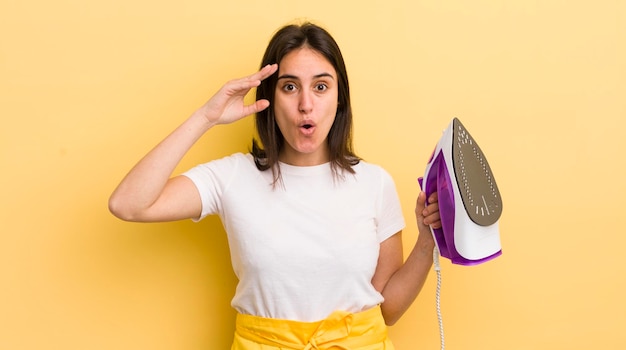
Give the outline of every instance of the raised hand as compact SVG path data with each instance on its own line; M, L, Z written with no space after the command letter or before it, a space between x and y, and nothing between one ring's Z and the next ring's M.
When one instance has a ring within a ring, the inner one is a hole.
M252 104L245 106L244 99L251 89L259 86L263 80L275 73L278 68L278 64L271 64L264 67L257 72L249 76L229 81L198 110L212 125L227 124L234 122L247 116L254 114L267 108L270 103L264 99L256 101Z

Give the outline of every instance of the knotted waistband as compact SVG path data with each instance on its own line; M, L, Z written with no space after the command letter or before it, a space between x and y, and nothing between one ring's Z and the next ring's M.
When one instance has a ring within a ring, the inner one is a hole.
M393 348L387 337L387 329L379 306L355 314L343 311L335 311L327 318L318 322L302 322L287 320L282 320L239 314L237 316L236 323L235 340L232 349L241 350L249 349L241 339L247 340L253 343L272 346L283 349L303 350L350 349L385 349L389 350Z

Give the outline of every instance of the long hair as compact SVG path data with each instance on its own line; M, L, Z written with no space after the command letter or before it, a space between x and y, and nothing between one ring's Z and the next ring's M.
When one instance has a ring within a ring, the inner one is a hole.
M326 30L314 24L307 22L299 25L293 24L281 28L274 34L267 47L261 63L261 67L271 64L278 63L291 51L306 46L320 53L329 61L336 71L338 80L338 105L334 122L329 131L327 139L330 152L330 164L335 177L340 176L342 170L354 173L353 166L359 163L360 159L353 151L352 138L352 113L347 72L343 58L337 43ZM282 180L278 160L279 152L286 142L276 122L273 107L278 76L274 74L263 81L256 91L256 100L263 99L270 101L270 107L256 114L256 127L262 146L254 138L252 144L252 153L257 168L262 171L271 169L274 177L274 184Z

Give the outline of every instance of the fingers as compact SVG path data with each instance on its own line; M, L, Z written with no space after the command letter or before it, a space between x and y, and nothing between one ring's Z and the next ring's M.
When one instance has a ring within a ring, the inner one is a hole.
M417 216L423 215L423 211L425 210L426 196L425 192L420 192L418 195L416 202L416 205L415 212Z
M278 68L278 64L268 64L260 70L252 75L244 79L253 85L246 88L254 87L260 85L261 81L267 78L276 72ZM248 110L248 114L253 114L262 111L267 108L270 104L268 100L263 99L256 101L253 105L247 106Z
M248 92L252 88L257 87L261 84L262 80L267 78L276 72L278 68L277 64L265 65L262 69L261 69L253 74L242 78L232 80L225 85L226 91L230 91L229 95L243 95Z
M247 82L253 84L252 86L258 86L264 80L273 74L278 70L278 64L268 64L255 73L247 77L241 79L242 81Z
M428 197L428 201L426 201L427 197L424 192L420 192L417 199L415 212L419 222L420 218L424 225L428 225L434 228L441 228L441 221L439 209L438 198L436 191Z
M424 220L424 224L432 226L434 228L440 228L441 226L441 222L439 208L437 203L432 203L434 204L429 204L423 212Z
M249 115L257 113L262 111L266 109L270 104L268 100L262 99L263 100L259 100L252 104L247 106L244 106L245 111L244 112L245 115Z
M251 76L251 79L257 79L260 81L264 80L273 74L278 70L278 65L276 64L271 64L265 66L259 71Z
M199 112L210 122L216 124L228 124L238 120L246 116L251 115L266 109L269 105L269 101L264 99L259 100L249 105L245 105L245 96L249 93L251 89L260 85L262 80L270 76L276 72L278 68L277 63L265 66L258 71L246 77L230 80L225 84L200 108Z
M427 206L429 207L435 204L438 211L438 196L437 192L433 192L427 199L425 192L421 191L418 196L416 206L416 213L418 209L418 207L420 211L424 210ZM434 205L433 208L435 208Z

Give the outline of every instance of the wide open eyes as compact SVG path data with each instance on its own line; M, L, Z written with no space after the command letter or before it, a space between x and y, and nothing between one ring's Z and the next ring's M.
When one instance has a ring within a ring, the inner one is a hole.
M315 91L319 92L323 92L327 90L328 89L328 85L324 83L319 83L315 85Z
M297 91L300 88L297 84L289 82L282 84L282 89L284 92L288 92L288 93ZM329 85L327 83L323 82L317 82L319 83L315 83L313 87L313 91L320 93L327 91L329 89Z

